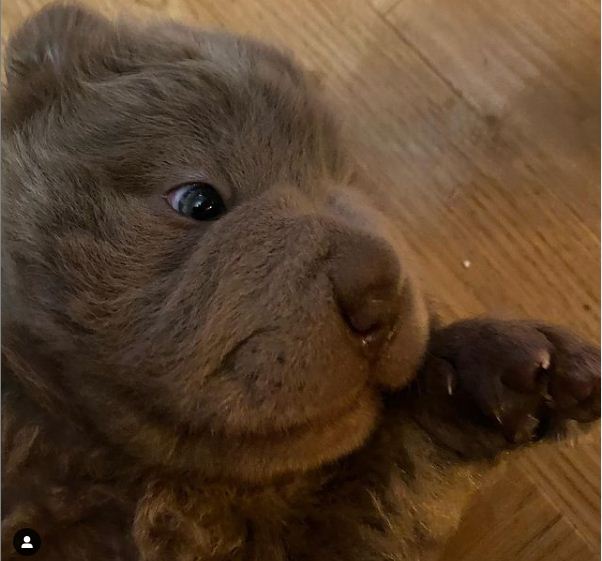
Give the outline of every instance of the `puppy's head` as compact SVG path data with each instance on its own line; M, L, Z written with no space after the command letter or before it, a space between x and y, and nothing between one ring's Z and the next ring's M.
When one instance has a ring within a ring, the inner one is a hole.
M254 41L167 24L142 26L108 21L81 8L58 6L37 14L14 35L8 49L4 121L3 249L5 353L10 367L26 391L42 402L55 403L141 463L249 478L312 467L350 451L364 441L378 417L378 389L404 386L422 356L427 328L423 305L401 256L399 233L363 192L350 185L349 168L336 125L312 83L286 56Z

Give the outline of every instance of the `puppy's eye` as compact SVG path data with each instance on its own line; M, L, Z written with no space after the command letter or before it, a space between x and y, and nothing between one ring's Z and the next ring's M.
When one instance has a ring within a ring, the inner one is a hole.
M227 210L221 197L215 188L206 183L199 182L183 185L169 192L165 197L172 208L182 215L199 221L213 220L217 218Z

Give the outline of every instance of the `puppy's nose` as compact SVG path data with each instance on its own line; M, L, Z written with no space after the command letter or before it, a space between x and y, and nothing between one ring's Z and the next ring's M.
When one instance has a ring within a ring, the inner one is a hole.
M330 274L336 298L343 318L361 342L366 352L372 354L376 353L392 332L397 321L400 311L400 266L398 258L393 249L385 240L363 234L353 234L338 242L333 249Z

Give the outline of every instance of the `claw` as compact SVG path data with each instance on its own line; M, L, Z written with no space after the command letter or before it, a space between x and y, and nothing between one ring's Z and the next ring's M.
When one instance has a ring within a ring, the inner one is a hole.
M536 417L530 414L526 417L525 424L525 429L529 431L531 433L536 429L540 422Z
M453 384L453 375L449 373L448 373L446 377L447 388L447 392L449 396L452 396L454 391Z
M501 409L496 409L495 411L494 409L494 414L495 418L500 425L504 424L503 423L503 421L501 415L502 412Z

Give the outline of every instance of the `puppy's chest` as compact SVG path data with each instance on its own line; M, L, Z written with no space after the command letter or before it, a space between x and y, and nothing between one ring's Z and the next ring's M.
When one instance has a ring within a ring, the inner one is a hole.
M299 489L287 500L280 503L280 513L269 520L258 514L272 510L263 508L249 512L247 538L241 559L271 561L372 560L376 561L393 559L414 560L416 553L430 538L428 514L420 506L422 490L420 482L416 479L417 469L424 470L425 466L417 466L406 447L398 440L402 435L396 430L377 435L364 449L333 466L320 482L309 482L306 488ZM439 471L439 466L429 465L427 469ZM416 450L420 457L422 450Z
M272 512L270 518L265 518L265 513L248 517L245 522L245 538L235 557L241 561L302 561L371 559L376 560L390 559L394 553L398 558L403 545L403 528L407 524L396 505L388 504L388 499L368 490L352 494L344 498L333 494L329 497L316 497L316 504L297 505L293 509L285 508L286 512Z
M177 496L172 490L145 498L137 511L134 533L142 558L157 561L161 559L212 561L227 559L233 561L313 561L411 559L407 554L415 534L412 509L407 508L408 490L403 478L393 474L388 480L379 483L363 480L343 471L340 477L327 477L321 484L314 481L295 482L291 486L244 493L205 489Z
M464 502L474 485L475 466L457 463L431 442L429 437L414 425L396 417L393 425L383 426L361 450L336 464L315 487L310 486L282 504L281 516L271 519L280 521L276 526L264 525L262 518L249 517L245 559L268 561L346 561L423 560L425 555L452 532L459 520Z

